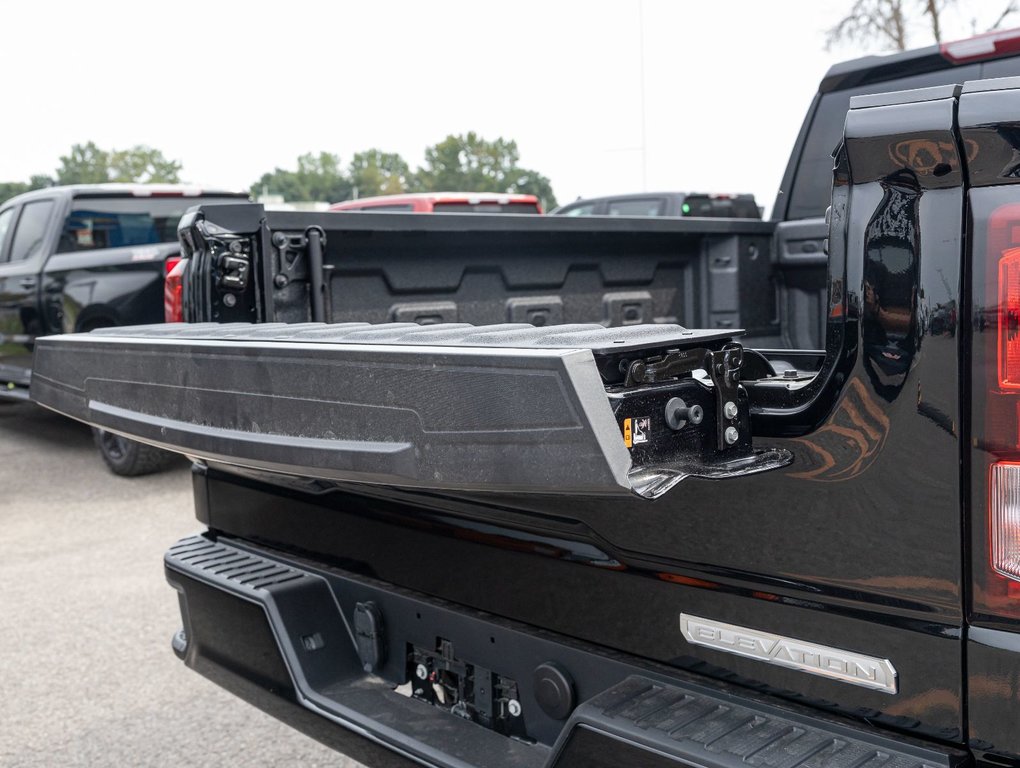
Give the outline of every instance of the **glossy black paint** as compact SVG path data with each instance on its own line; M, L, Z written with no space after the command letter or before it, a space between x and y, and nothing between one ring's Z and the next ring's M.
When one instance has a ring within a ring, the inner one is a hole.
M1020 765L1020 737L1017 732L1020 721L1020 634L973 626L970 630L967 644L969 737L968 746L980 758L999 765Z

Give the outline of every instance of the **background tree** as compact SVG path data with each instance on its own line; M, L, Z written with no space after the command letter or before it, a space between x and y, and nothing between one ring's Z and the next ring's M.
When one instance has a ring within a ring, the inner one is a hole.
M129 150L113 151L109 154L109 165L108 172L110 180L116 182L157 183L180 183L181 162L165 158L161 151L142 145L137 145Z
M411 187L418 191L454 191L521 193L538 195L546 208L554 207L556 203L549 180L535 171L518 166L519 152L515 141L498 138L493 141L486 140L473 132L450 136L425 151L425 165L414 174Z
M29 190L29 184L22 182L0 182L0 204L10 198L23 193Z
M45 175L33 175L28 183L22 182L0 182L0 203L10 198L25 192L46 187L53 186L55 182L53 178Z
M166 158L161 151L140 144L128 150L103 150L93 142L73 145L67 156L61 156L56 178L59 184L76 184L118 182L139 183L178 183L180 179L181 162Z
M981 12L970 17L970 34L998 29L1020 11L1018 0L996 0L992 2L980 2L965 9L955 0L855 0L848 14L826 32L826 49L842 44L866 45L875 42L881 50L906 50L910 45L911 34L926 28L936 42L942 42L946 29L946 11L951 6L962 13L968 13L980 4Z
M347 168L341 168L339 156L326 152L299 156L296 171L278 168L265 174L251 186L252 196L267 194L280 195L287 201L317 201L340 202L352 198L356 187L358 198L406 192L438 192L449 191L535 194L547 209L554 207L556 202L549 179L535 171L519 166L519 153L516 142L500 138L490 142L472 132L461 135L452 135L425 150L425 164L412 173L407 162L398 154L372 149L356 153Z
M402 193L407 191L410 174L409 166L399 154L383 152L377 149L371 149L364 152L356 153L348 169L350 182L359 197Z
M315 201L338 202L349 198L352 191L351 181L341 168L339 156L326 152L316 154L308 153L300 156L297 161L297 170L293 171L277 168L273 171L265 174L253 185L251 191L253 195L270 194L281 195L285 200L296 201Z
M99 148L95 143L90 141L84 144L73 144L68 155L60 157L60 164L56 170L58 184L104 183L110 181L109 172L109 153Z

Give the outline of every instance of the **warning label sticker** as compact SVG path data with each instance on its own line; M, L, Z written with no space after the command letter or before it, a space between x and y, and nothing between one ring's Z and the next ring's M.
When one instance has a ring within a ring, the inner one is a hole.
M647 443L650 439L651 423L651 417L639 417L637 418L626 418L623 422L623 434L626 447L630 448L636 445Z

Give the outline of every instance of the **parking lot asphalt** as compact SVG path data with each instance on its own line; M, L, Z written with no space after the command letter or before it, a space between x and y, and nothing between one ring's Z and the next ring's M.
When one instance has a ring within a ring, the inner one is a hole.
M29 404L0 404L0 707L0 766L154 766L325 765L354 768L358 765L285 726L186 668L172 653L169 640L181 624L176 595L163 578L162 553L174 541L201 528L193 516L189 470L184 460L159 475L128 479L112 476L93 447L88 428Z

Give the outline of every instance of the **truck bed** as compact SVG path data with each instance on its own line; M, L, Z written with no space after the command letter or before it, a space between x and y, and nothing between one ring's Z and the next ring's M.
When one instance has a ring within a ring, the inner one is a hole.
M782 346L770 252L773 224L752 220L585 218L526 216L329 213L317 214L264 211L260 205L201 207L181 223L185 254L192 259L185 288L186 319L226 322L389 322L554 325L568 323L598 323L608 327L656 323L732 331L741 327L757 346ZM231 282L243 271L243 287Z

